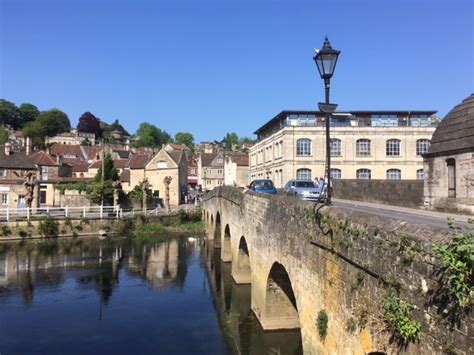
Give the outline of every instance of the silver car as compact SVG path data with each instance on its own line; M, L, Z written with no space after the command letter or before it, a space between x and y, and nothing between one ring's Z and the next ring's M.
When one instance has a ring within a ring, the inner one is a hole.
M319 186L310 180L291 180L287 182L284 188L285 193L289 196L296 196L302 200L311 201L315 201L313 202L319 201L320 195L320 191Z

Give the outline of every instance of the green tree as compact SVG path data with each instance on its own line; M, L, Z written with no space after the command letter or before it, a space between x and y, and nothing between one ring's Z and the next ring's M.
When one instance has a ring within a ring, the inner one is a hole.
M110 141L111 138L110 135L113 131L117 131L121 132L122 135L127 136L131 136L119 122L119 120L115 120L112 124L109 124L103 121L100 121L100 126L102 135L101 135L106 141Z
M114 196L115 184L119 179L119 175L117 170L114 166L113 160L111 155L108 152L104 157L104 178L102 181L102 169L99 169L94 179L91 190L88 194L88 197L93 203L98 204L104 203L104 205L112 205L114 201Z
M143 147L158 148L172 140L171 136L165 131L163 131L157 127L151 124L144 122L146 123L141 123L136 133L138 138L133 145L136 147Z
M180 144L186 145L188 147L193 151L194 151L194 138L192 134L191 133L183 132L179 132L175 134L175 143Z
M35 121L29 123L24 127L23 132L25 136L34 137L38 137L43 138L47 136L54 136L59 133L69 131L71 127L70 122L68 117L65 113L58 109L51 109L53 110L45 111L40 113Z
M40 112L36 106L32 104L28 103L24 103L19 106L18 110L19 110L21 120L20 124L20 128L22 128L29 122L33 122L39 116Z
M16 129L20 128L21 118L19 110L15 104L4 99L0 99L0 125L7 125L12 127L12 128Z
M0 145L1 145L5 144L8 140L8 138L9 134L7 129L2 125L0 125Z
M226 144L226 149L228 150L232 150L232 147L238 144L239 140L239 139L238 135L234 132L230 132L232 133L227 133L225 140Z

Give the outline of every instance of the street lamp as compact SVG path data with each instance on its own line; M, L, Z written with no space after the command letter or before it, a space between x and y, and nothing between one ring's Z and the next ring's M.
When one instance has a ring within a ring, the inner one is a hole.
M330 119L331 115L336 109L337 105L333 104L330 104L329 100L330 86L330 80L334 73L337 61L340 51L332 48L326 35L322 50L317 50L313 58L317 66L319 73L325 84L325 103L320 103L318 104L320 111L326 114L326 161L327 193L327 204L331 204L331 196L332 192L330 170L331 172L330 159Z

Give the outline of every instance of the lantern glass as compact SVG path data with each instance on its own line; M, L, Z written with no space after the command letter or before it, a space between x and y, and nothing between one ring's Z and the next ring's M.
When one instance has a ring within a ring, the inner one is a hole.
M333 76L337 61L340 51L333 49L330 44L327 38L326 39L322 49L318 51L318 52L313 58L317 65L320 76L324 79L329 79Z

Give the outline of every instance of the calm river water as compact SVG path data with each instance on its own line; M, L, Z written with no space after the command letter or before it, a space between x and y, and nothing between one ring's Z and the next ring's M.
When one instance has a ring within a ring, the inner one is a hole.
M0 244L0 354L198 354L302 354L300 332L263 332L250 309L250 285L236 285L230 275L231 264L220 262L220 250L213 248L212 243L202 239L172 238L159 242L140 242L127 239L102 240L90 239L66 239L50 242Z

